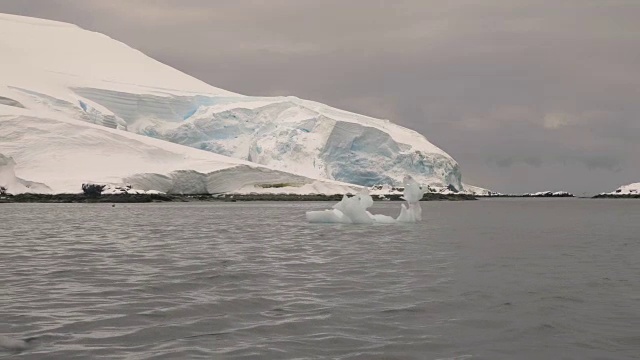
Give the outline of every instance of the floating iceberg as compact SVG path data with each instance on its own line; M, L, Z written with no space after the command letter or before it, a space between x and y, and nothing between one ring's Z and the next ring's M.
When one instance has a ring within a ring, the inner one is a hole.
M380 214L371 214L367 209L373 205L373 200L367 189L362 190L359 194L349 197L345 195L340 202L333 206L333 209L327 210L306 212L306 217L309 222L314 223L337 223L352 224L395 223L399 222L406 223L412 223L422 220L422 210L419 202L423 195L423 191L419 184L410 176L406 176L403 180L404 190L403 195L403 199L407 201L408 206L402 203L400 215L395 219L389 216Z
M410 176L406 176L403 180L404 187L403 198L409 203L407 208L404 203L401 206L401 212L397 219L398 222L416 222L422 220L422 210L419 202L423 196L423 191L418 183Z

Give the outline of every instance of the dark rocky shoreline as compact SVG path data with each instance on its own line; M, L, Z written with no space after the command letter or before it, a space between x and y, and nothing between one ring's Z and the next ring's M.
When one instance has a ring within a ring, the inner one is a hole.
M57 194L53 195L43 194L21 194L17 195L7 195L0 197L0 204L5 203L140 203L163 202L225 202L248 201L331 201L336 202L342 200L342 195L304 195L282 194L235 194L213 195L206 194L198 195L154 194L106 194L95 197L82 194ZM422 201L457 201L476 200L475 196L463 194L448 195L433 193L428 193L423 196ZM375 201L389 200L394 201L402 201L401 195L389 195L384 199L374 196Z
M575 196L571 194L555 195L533 195L525 194L523 195L497 195L481 196L478 197L482 198L571 198L575 197Z
M253 201L324 201L339 202L342 198L342 194L330 195L323 195L319 194L309 195L281 194L224 194L212 195L208 194L192 195L166 194L106 194L96 197L83 194L21 194L17 195L6 195L0 196L0 204L7 203L141 203L164 202L230 202ZM541 198L552 197L557 198L576 197L571 195L551 196L509 195L475 196L466 194L451 194L425 193L421 201L464 201L491 198ZM640 194L614 195L610 194L599 194L589 198L598 199L640 199ZM373 196L374 201L402 201L402 195L394 194L383 197Z
M624 194L620 195L608 194L599 194L592 197L595 199L640 199L640 194Z

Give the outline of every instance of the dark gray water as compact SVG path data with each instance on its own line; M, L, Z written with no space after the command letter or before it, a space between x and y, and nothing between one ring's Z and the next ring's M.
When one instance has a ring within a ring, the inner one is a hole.
M640 201L627 200L533 199L507 199L470 202L423 202L425 219L420 224L364 226L306 224L304 211L328 207L328 203L259 203L94 205L0 204L0 333L17 338L38 336L31 348L17 354L0 349L0 357L27 359L118 358L143 359L291 359L295 358L380 359L628 359L640 357ZM399 203L378 202L371 211L397 216Z

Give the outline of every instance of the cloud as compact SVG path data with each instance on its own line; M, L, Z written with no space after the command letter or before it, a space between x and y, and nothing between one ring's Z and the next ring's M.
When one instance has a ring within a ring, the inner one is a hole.
M239 93L260 95L287 94L320 101L349 110L388 119L421 132L460 162L465 180L501 191L529 191L535 188L563 187L567 190L599 192L626 182L640 181L640 102L640 74L637 70L640 53L640 2L634 0L599 1L595 0L541 1L470 0L450 1L422 0L377 1L301 0L242 1L96 0L0 0L0 11L70 21L88 29L103 32L177 68L217 86Z
M151 2L143 0L137 0L136 2L121 0L98 1L94 0L85 0L81 3L68 3L68 6L75 6L83 8L89 7L95 12L99 12L105 17L116 16L121 19L127 19L145 24L160 24L171 22L173 25L178 24L182 25L197 22L203 22L211 19L211 13L208 11L203 11L202 7L190 5L188 1L184 2L182 6L176 6L176 4L166 1L155 1Z
M601 169L616 172L622 171L621 165L619 160L605 155L597 156L585 158L580 160L590 169Z
M569 126L577 123L577 118L571 114L563 113L549 113L544 116L543 121L543 126L548 129L557 129L563 127Z

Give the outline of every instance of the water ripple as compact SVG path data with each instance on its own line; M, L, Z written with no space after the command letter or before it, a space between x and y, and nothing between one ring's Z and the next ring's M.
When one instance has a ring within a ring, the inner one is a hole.
M579 215L570 218L582 224L557 222L558 215L538 201L525 208L519 202L426 203L424 223L403 226L312 225L304 223L303 211L327 205L307 203L139 204L117 206L20 204L0 206L0 217L5 227L0 235L0 333L17 338L38 337L31 349L17 353L0 350L0 355L26 359L134 358L139 359L212 358L249 359L384 359L553 358L568 351L571 357L626 357L639 352L640 290L628 284L640 275L638 242L633 242L631 225L640 219L621 211L618 224L606 224L618 233L602 232L602 219L597 216L608 205L595 201L590 213L582 203L558 212L574 211ZM376 212L394 214L396 204L376 204ZM538 218L536 227L524 219Z

